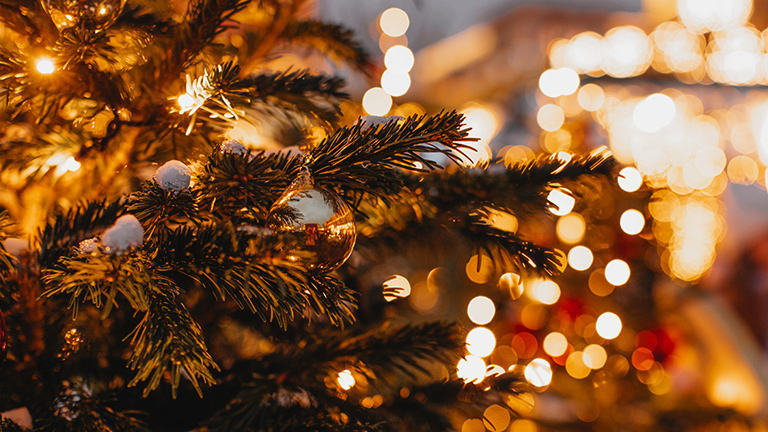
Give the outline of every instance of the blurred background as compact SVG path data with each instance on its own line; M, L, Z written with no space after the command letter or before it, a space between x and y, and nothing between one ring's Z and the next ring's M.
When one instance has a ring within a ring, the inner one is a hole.
M347 73L353 99L369 115L415 115L449 108L465 112L473 136L480 138L467 166L497 159L509 165L539 154L557 154L562 159L606 145L620 164L621 174L614 185L594 185L576 198L551 196L556 204L551 221L522 225L513 214L499 214L490 223L519 232L565 252L569 258L564 276L552 280L528 280L482 266L482 257L456 257L455 266L412 265L409 274L401 266L383 264L377 275L402 269L384 284L406 287L407 307L415 316L460 318L469 329L467 357L456 366L466 380L481 380L496 367L523 369L528 381L543 389L526 407L515 406L521 419L506 419L490 404L483 417L459 419L463 432L488 430L763 430L768 413L768 3L750 0L366 1L318 0L316 13L322 19L354 28L381 68L368 80ZM314 65L344 75L329 64Z

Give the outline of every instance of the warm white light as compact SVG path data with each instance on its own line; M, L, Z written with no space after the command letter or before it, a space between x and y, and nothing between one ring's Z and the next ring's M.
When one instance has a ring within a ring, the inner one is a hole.
M495 314L495 306L493 302L490 298L483 296L477 296L468 303L467 314L472 322L478 325L484 325L489 323L493 318Z
M572 211L575 204L575 198L570 194L562 191L567 191L568 190L563 188L561 189L552 189L548 195L548 201L555 206L548 209L554 214L560 216L566 215Z
M381 87L375 87L368 90L363 96L362 103L364 110L371 115L383 116L388 113L392 105L392 99L390 95L385 92Z
M534 284L529 292L531 297L535 300L546 305L551 305L555 303L559 300L561 293L559 285L553 281L549 280L545 280Z
M381 86L385 92L394 97L403 96L409 90L411 83L410 76L406 73L395 72L389 69L384 71L381 78Z
M643 230L645 223L645 218L641 212L637 210L633 209L629 209L622 214L620 218L620 226L625 233L630 235L634 235L639 234Z
M411 294L411 286L408 279L400 275L393 275L383 283L384 293L384 299L389 302L399 298L405 298Z
M40 58L36 63L36 68L39 73L44 74L52 74L55 70L55 66L52 60L48 58Z
M561 333L557 332L553 332L546 336L543 342L543 347L545 352L549 355L553 357L557 357L563 355L568 348L568 343L566 337Z
M676 113L676 107L674 102L670 97L660 93L656 93L649 96L645 99L637 104L633 113L633 120L636 127L641 131L650 133L655 132L670 124L674 118Z
M351 389L356 383L354 378L350 370L345 370L338 373L337 381L340 386L345 390Z
M458 361L457 368L457 373L458 377L468 383L472 382L476 384L482 382L486 375L486 371L487 369L486 364L482 358L472 355L468 355L460 360Z
M537 113L537 123L542 129L551 132L559 129L564 124L565 114L560 106L553 104L546 104L541 107Z
M577 98L580 107L587 111L592 112L599 110L603 105L605 101L605 94L603 89L599 86L590 82L584 86L578 91Z
M466 340L467 346L467 350L473 355L480 357L486 357L492 353L496 345L496 339L492 331L483 327L476 327L468 333Z
M74 172L80 169L81 165L81 163L77 161L74 157L71 156L66 159L62 167L68 171Z
M573 37L568 43L565 56L565 63L570 67L581 73L586 73L598 71L600 67L601 56L603 40L599 34L592 32L583 32Z
M608 282L615 286L620 286L625 284L629 279L631 274L629 265L624 261L620 259L614 259L607 264L605 270L605 277Z
M543 387L549 385L551 382L553 373L550 365L546 360L539 358L535 358L524 368L524 375L528 382L537 387Z
M602 346L595 344L591 344L584 348L583 353L583 360L586 365L591 369L596 370L602 368L605 364L607 360L607 355L606 351Z
M617 181L622 190L629 192L633 192L638 190L642 185L643 181L642 174L636 168L632 167L625 167L619 172L619 176Z
M607 32L603 40L603 53L601 65L603 70L611 76L622 78L642 74L650 65L653 51L651 39L639 28L632 26L615 27Z
M584 246L576 246L569 251L568 256L568 264L574 269L578 271L583 271L588 269L592 264L594 259L593 254L590 249Z
M546 96L555 97L573 94L578 90L580 83L580 79L578 73L572 69L567 67L563 67L556 69L550 69L542 73L539 80L539 87Z
M395 45L387 50L384 57L384 63L386 68L400 73L408 73L412 68L415 62L415 58L412 51L408 48L402 45Z
M401 9L394 7L388 9L381 14L379 22L382 32L387 35L393 37L399 37L407 32L410 22L408 14Z
M677 0L677 10L680 18L684 25L700 32L722 30L731 27L742 25L746 23L752 11L752 0Z
M177 102L180 107L185 111L193 107L196 103L196 98L188 93L184 93L177 98Z
M620 318L616 314L609 312L605 312L599 316L596 322L596 328L598 335L605 339L611 340L617 338L622 329L622 324Z

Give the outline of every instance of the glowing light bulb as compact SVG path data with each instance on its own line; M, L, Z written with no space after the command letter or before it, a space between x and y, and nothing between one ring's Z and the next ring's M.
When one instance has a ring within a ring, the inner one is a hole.
M466 339L467 349L471 354L480 357L486 357L491 354L496 345L496 339L493 333L489 329L482 327L477 327L469 332Z
M81 165L81 163L77 161L74 157L70 156L66 160L63 165L63 168L67 170L67 171L74 172L80 169Z
M38 72L42 74L52 74L55 70L55 66L52 60L48 58L42 58L37 61L35 65Z
M596 328L598 335L605 339L611 340L617 338L622 329L622 323L620 318L615 314L611 312L605 312L599 316L596 322Z
M478 325L484 325L489 323L493 318L495 314L495 306L492 300L484 296L478 296L469 301L467 312L469 317L472 322Z
M548 210L554 214L560 216L564 216L571 212L575 204L575 198L567 192L571 192L563 187L558 189L553 189L548 195L548 201L555 205Z
M395 72L388 69L382 74L381 81L381 86L385 92L394 97L403 96L409 89L411 84L411 80L408 73Z
M635 209L629 209L622 214L620 218L620 226L624 232L630 235L635 235L639 233L643 230L645 223L645 219L642 213Z
M629 279L631 272L628 264L624 261L620 259L614 259L607 264L605 270L605 277L608 282L615 286L620 286L625 284Z
M546 360L539 358L535 358L524 368L524 376L531 384L537 387L543 387L551 383L553 373L550 365Z
M387 69L389 69L395 72L404 73L408 73L412 68L415 62L415 58L412 51L408 48L402 45L395 45L387 50L384 57L384 63Z
M486 375L486 371L487 369L486 364L482 358L472 355L468 355L465 357L458 361L457 368L457 375L467 383L473 382L477 384L483 381Z
M188 93L184 93L177 98L177 102L180 107L185 111L191 109L196 103L196 98Z
M345 390L349 390L354 386L356 382L350 370L345 370L338 373L337 381L340 386Z

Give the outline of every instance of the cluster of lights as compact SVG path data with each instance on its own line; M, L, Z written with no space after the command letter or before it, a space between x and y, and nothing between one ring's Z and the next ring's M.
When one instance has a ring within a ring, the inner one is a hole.
M413 52L407 46L407 40L405 34L410 24L408 14L401 9L394 7L386 10L379 16L378 25L381 32L379 44L381 49L385 52L384 59L385 70L382 74L379 87L373 87L364 94L362 101L363 108L368 114L383 116L389 112L393 105L392 97L399 97L405 95L410 88L411 80L409 73L414 65L415 59Z

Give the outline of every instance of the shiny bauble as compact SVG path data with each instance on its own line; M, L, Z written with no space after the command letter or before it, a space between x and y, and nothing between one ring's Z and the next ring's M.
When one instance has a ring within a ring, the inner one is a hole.
M267 227L275 233L291 235L296 242L296 248L300 251L311 252L311 258L307 258L305 264L310 270L318 272L330 272L341 266L351 254L356 240L356 232L353 210L342 198L332 191L315 186L308 170L304 169L297 178L271 207L267 220ZM299 261L304 254L296 254L292 256Z
M7 348L7 330L5 321L1 310L0 313L0 364L5 360Z
M126 0L41 0L44 8L50 16L53 22L60 31L79 25L87 29L95 31L99 31L103 30L113 23L122 12Z

